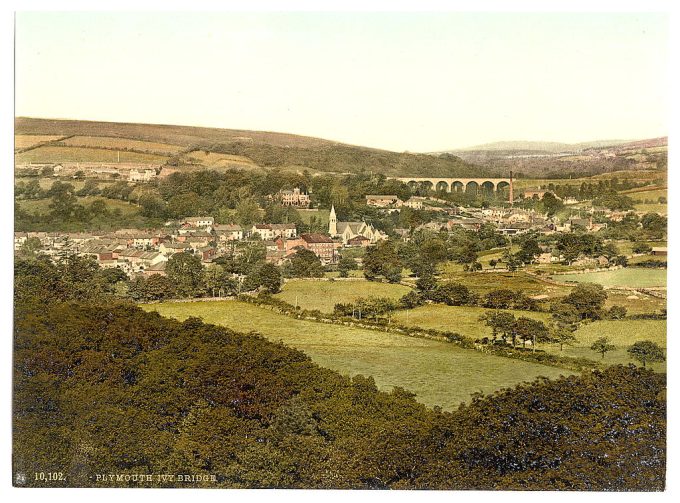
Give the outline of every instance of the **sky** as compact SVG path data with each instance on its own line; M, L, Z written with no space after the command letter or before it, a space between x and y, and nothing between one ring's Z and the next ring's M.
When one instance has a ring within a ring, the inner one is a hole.
M640 139L668 135L668 19L663 13L585 13L345 12L339 13L147 12L20 12L16 14L15 115L21 116L172 124L288 132L396 151L428 152L467 147L494 141L529 140L572 142L607 139Z

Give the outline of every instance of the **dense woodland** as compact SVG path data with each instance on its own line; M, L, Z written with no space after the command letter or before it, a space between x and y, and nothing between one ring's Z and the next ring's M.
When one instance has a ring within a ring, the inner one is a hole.
M180 323L106 297L94 279L84 281L73 268L42 274L40 262L28 258L15 267L14 384L14 461L17 472L62 471L67 479L46 483L52 486L97 486L96 474L117 473L138 474L181 473L216 475L216 482L204 482L204 486L241 487L631 490L660 490L664 487L666 426L665 375L634 367L614 367L554 381L540 380L485 397L475 396L469 403L450 413L420 405L407 390L378 391L372 379L358 376L351 379L317 366L303 353L249 334L239 334L192 318ZM155 481L144 485L181 486L185 483ZM106 486L140 484L110 481ZM28 477L26 485L45 485Z

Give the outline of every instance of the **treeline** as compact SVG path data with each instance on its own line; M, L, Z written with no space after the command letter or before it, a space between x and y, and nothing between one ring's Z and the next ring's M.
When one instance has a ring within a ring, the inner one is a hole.
M540 380L486 397L475 396L471 403L451 412L426 408L400 387L389 393L379 391L372 378L357 376L351 379L314 365L303 353L252 335L243 335L190 318L181 323L103 297L88 287L73 291L76 271L70 271L72 284L42 276L25 264L15 270L14 378L13 387L13 470L29 474L60 466L67 478L47 483L52 486L140 486L138 482L97 483L96 473L139 474L180 473L215 476L215 482L200 482L197 486L306 488L662 490L665 483L665 376L633 367L618 367L552 381ZM184 483L155 481L141 485L174 487ZM25 485L45 485L28 476Z

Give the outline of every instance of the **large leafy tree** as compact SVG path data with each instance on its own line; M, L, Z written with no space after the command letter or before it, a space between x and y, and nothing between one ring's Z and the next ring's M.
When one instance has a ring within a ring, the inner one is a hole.
M663 362L666 358L663 349L657 344L651 341L646 340L644 341L636 341L628 350L629 355L642 363L645 368L647 363L652 363Z
M536 344L540 343L551 342L551 335L547 327L542 321L520 316L514 323L513 330L514 335L521 340L524 347L528 341L533 344L535 349Z
M379 242L371 248L367 249L363 263L364 274L367 280L374 280L382 276L390 282L397 282L401 280L402 263L397 253L396 248L393 242L389 240L385 240Z
M615 345L611 344L609 338L605 337L600 337L592 344L590 349L600 354L603 360L605 355L605 354L614 350L617 349Z
M563 303L573 306L579 314L582 319L586 319L593 320L601 318L603 307L607 299L607 294L601 285L593 283L580 283L563 299Z
M292 257L286 271L290 276L302 278L309 277L322 277L324 274L324 268L319 257L313 252L307 249L301 248Z
M192 297L197 296L203 293L204 283L204 267L199 258L191 253L187 252L173 254L169 259L166 266L166 272L167 276L175 286L176 293L181 297Z

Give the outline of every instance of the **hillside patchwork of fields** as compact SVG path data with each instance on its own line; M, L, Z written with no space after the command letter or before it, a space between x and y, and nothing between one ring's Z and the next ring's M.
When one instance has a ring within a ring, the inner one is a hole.
M92 121L57 120L19 117L15 119L15 133L19 139L42 134L43 138L71 137L54 145L39 147L22 153L16 158L16 163L83 162L112 162L115 158L115 149L122 149L120 159L126 153L125 162L155 162L163 164L171 154L180 157L174 164L179 166L199 164L213 168L239 167L248 169L254 166L300 171L306 169L312 172L357 173L368 171L393 176L460 176L493 175L482 167L466 162L455 156L437 157L425 154L400 153L371 148L349 145L321 139L281 133L183 126L99 122Z
M183 320L191 316L199 317L205 321L240 331L255 331L273 341L279 341L305 352L318 364L344 374L372 376L380 388L387 390L397 385L415 393L418 400L430 406L439 405L448 410L453 410L462 402L469 400L472 393L481 392L488 393L542 376L551 378L572 373L566 370L517 360L487 355L471 350L462 349L452 344L363 329L293 319L266 309L236 301L213 301L209 302L168 303L144 305L146 311L156 311L165 316Z

